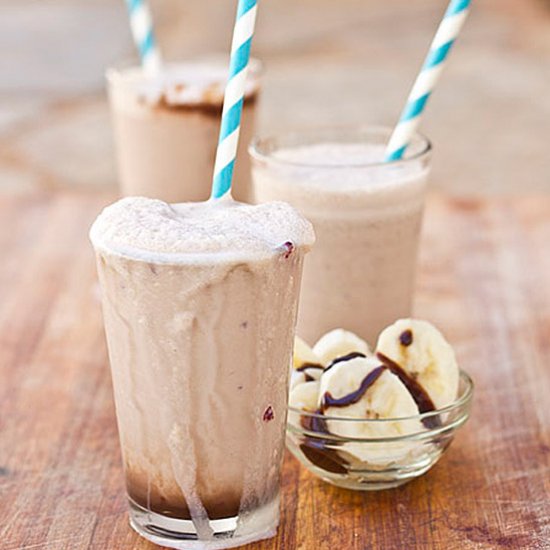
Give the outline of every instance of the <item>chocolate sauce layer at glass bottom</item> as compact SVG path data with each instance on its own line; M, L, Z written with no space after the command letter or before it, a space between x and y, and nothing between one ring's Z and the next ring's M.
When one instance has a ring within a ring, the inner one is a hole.
M170 518L188 520L192 519L187 504L183 495L169 499L160 492L154 485L149 488L149 495L147 485L140 480L132 479L132 475L127 475L126 484L129 497L137 504L143 508ZM220 492L216 498L209 501L203 499L202 503L210 520L216 520L236 517L241 510L241 502L242 494L238 491ZM271 501L277 496L278 484L274 484L266 494L262 496L261 502L248 502L247 511L263 506Z

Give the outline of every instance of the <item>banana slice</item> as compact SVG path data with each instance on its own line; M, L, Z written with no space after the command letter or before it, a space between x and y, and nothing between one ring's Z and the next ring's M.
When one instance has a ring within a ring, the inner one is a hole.
M429 396L437 409L447 406L456 400L458 394L459 378L459 369L453 349L441 333L431 324L425 321L409 319L404 319L398 321L384 330L379 337L376 351L396 363L414 380L422 387Z
M290 391L289 404L291 407L311 412L316 412L320 385L318 380L306 382L297 386Z
M296 335L294 344L293 363L293 369L291 370L290 385L291 390L298 385L314 380L319 380L324 369L319 358L307 344L307 343Z
M376 358L359 358L337 363L323 374L320 381L318 407L323 409L325 415L344 418L377 419L396 419L418 415L418 408L414 400L403 383ZM375 425L366 425L369 423L353 423L355 437L384 437L404 434L400 427L385 422ZM401 425L401 420L395 423Z
M294 370L291 372L290 385L291 390L297 386L311 381L318 381L321 377L322 373L324 372L324 368L320 366L307 364L300 367L300 370Z
M372 355L369 345L363 340L353 333L342 329L335 329L322 336L317 342L313 348L313 352L318 356L321 363L327 366L335 359L349 354L353 352L363 353L366 356Z
M301 367L305 364L320 364L321 362L320 358L314 352L310 346L302 339L296 335L294 342L293 363L294 370Z
M298 385L291 389L289 399L289 406L292 408L299 409L308 412L315 412L317 408L317 404L319 391L319 381L310 381ZM288 424L299 429L301 422L302 415L294 410L288 410Z
M324 373L321 379L319 391L319 406L327 417L332 417L327 422L328 432L348 438L365 439L379 439L417 433L425 429L418 420L408 418L419 414L418 407L407 389L400 380L375 358L359 358L337 363ZM341 449L347 457L363 462L383 466L400 461L414 448L414 442L346 442ZM348 419L358 419L373 420L370 422L355 422ZM346 420L336 420L338 417Z

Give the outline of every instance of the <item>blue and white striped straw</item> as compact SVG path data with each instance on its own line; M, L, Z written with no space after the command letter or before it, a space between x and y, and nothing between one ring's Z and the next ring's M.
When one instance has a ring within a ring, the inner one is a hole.
M232 44L229 79L226 87L219 141L215 165L211 199L218 199L230 194L231 186L238 146L242 113L252 40L254 33L257 11L257 0L239 0Z
M148 3L144 0L126 0L130 17L130 24L133 37L141 58L142 65L146 72L154 73L159 70L161 62L161 57L156 42L152 18Z
M419 124L428 100L440 77L449 53L465 22L469 11L471 0L451 0L442 22L439 27L432 43L427 57L410 94L406 105L401 115L399 122L392 135L386 150L386 162L395 161L402 158Z

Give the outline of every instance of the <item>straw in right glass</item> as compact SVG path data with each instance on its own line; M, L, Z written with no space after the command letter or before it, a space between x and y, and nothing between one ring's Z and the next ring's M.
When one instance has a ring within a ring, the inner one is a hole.
M387 162L399 160L403 157L415 133L428 100L440 77L449 53L465 22L469 11L471 0L451 0L446 12L432 43L428 55L411 91L405 108L387 146L385 159Z

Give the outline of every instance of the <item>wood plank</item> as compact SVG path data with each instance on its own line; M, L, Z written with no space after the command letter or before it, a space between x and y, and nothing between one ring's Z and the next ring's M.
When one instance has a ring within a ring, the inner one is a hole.
M491 200L438 199L430 201L424 237L416 314L440 325L456 347L462 366L474 376L477 390L472 419L439 464L423 477L399 489L377 493L343 491L319 481L287 456L285 462L281 528L276 539L245 547L251 550L431 548L444 550L484 548L550 548L550 277L550 197ZM0 197L0 251L4 260L0 276L0 529L1 550L106 550L151 550L156 547L139 538L128 526L109 377L92 252L87 240L88 226L109 196L72 194Z

